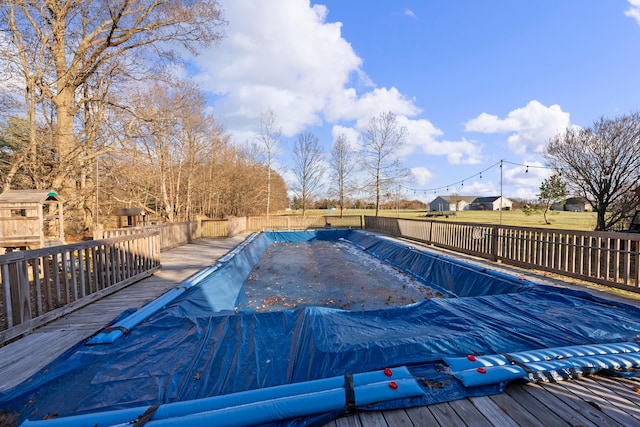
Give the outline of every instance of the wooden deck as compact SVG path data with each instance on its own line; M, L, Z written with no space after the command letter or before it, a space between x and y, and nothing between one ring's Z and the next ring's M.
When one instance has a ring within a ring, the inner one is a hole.
M640 426L640 380L635 380L595 376L556 383L534 384L510 384L504 393L492 396L477 397L428 406L380 412L361 412L337 419L326 425L330 427L387 426L603 426ZM244 236L229 239L203 240L162 253L161 260L163 267L159 273L42 327L30 334L0 349L0 391L13 387L26 379L71 347L92 335L125 309L141 306L214 261L242 241ZM516 274L523 272L503 266L498 268ZM548 283L552 279L536 276L534 280ZM525 272L527 276L534 278L530 272ZM622 300L618 294L615 299Z
M635 390L640 390L640 381L634 380L595 376L556 383L534 384L510 384L504 393L492 396L471 398L427 406L379 412L361 412L332 421L326 427L355 427L444 426L502 427L515 426L530 427L547 426L582 426L586 427L603 426L640 426L640 394Z
M162 270L147 278L39 328L20 339L0 348L0 391L13 387L26 379L48 364L72 346L93 335L125 310L132 307L138 308L162 294L201 269L212 264L220 257L244 240L245 236L237 236L229 239L201 240L161 253Z

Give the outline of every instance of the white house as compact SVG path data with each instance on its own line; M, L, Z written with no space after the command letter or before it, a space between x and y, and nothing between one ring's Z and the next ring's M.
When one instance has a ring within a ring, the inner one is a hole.
M478 196L465 196L453 195L451 196L439 196L429 203L429 211L457 211L468 210L470 205Z
M581 197L571 197L567 198L564 204L554 204L552 207L553 210L562 210L574 212L589 212L593 210L592 206L587 198Z
M477 210L510 210L512 209L513 203L510 199L502 196L493 196L489 197L477 197L471 204L470 209Z

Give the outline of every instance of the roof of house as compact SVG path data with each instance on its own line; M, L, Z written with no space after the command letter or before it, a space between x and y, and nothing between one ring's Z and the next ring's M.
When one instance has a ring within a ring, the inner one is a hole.
M491 196L489 197L479 197L474 200L475 203L492 203L500 199L501 196Z
M114 215L119 216L134 216L141 215L145 213L145 211L143 208L131 207L129 208L122 208L118 210L114 213Z
M0 203L42 203L47 200L61 200L56 192L49 190L7 190L0 195Z
M434 201L439 198L444 200L450 203L455 203L460 201L464 201L468 203L470 203L477 199L477 196L461 196L455 195L457 196L438 196Z
M568 204L585 204L589 203L588 199L584 197L578 196L574 197L571 197L567 198L565 202Z

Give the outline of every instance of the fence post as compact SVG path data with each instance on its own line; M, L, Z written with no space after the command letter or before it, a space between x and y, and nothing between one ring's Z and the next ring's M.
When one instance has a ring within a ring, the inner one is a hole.
M435 221L431 220L429 222L429 227L428 242L429 244L433 244L433 228L434 222Z
M12 320L14 325L21 324L32 319L29 284L26 261L8 264L9 282L12 307Z
M492 242L491 255L493 261L498 261L498 257L500 253L499 244L500 240L498 235L500 230L499 226L493 226L492 238Z

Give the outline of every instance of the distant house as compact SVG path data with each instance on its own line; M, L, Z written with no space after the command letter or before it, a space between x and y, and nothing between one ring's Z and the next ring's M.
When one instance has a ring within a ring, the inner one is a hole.
M510 199L500 196L492 196L490 197L477 197L471 204L470 209L477 210L490 210L494 211L499 210L512 210L513 203Z
M429 203L429 211L457 211L468 210L470 205L478 196L464 196L454 195L452 196L439 196Z
M551 207L554 210L577 212L590 212L594 209L587 198L581 197L570 197L572 198L567 198L564 204L555 204Z
M136 227L140 225L145 225L145 217L146 211L142 208L131 207L127 208L121 208L113 214L118 217L118 228L129 227Z

